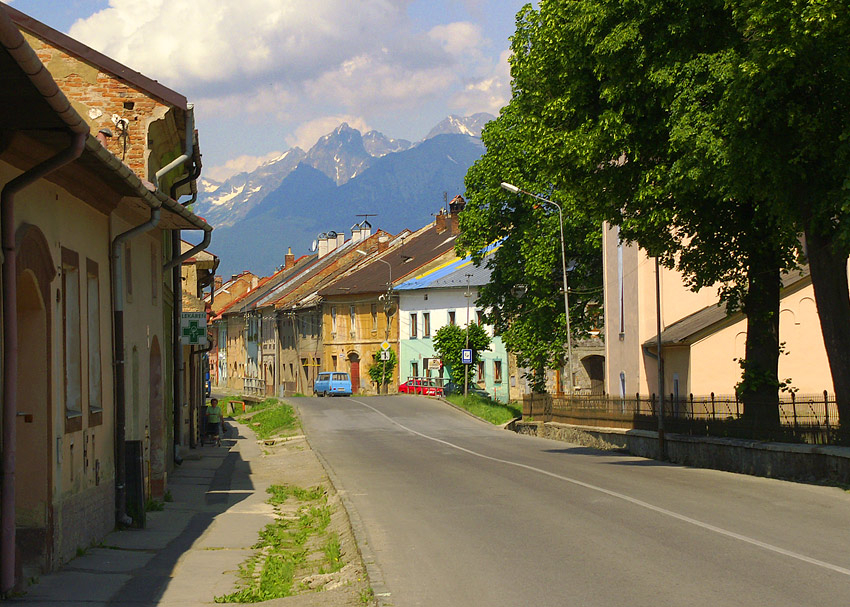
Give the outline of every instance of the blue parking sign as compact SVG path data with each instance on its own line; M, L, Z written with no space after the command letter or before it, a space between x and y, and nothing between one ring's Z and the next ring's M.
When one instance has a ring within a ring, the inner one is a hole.
M465 364L471 364L472 362L472 349L462 349L462 363Z

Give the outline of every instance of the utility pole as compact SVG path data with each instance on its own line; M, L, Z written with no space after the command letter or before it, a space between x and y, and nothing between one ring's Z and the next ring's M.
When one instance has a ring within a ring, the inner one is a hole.
M472 276L471 272L466 274L467 280L467 287L464 295L467 301L466 310L467 321L466 326L466 349L469 350L469 331L470 327L469 306L469 301L471 296L470 287L470 279ZM464 398L468 397L468 382L470 369L469 366L465 366L464 383Z

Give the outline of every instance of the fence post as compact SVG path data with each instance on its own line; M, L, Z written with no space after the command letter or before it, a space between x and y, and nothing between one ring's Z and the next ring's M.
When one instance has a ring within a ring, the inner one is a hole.
M653 392L650 396L650 409L651 415L655 416L657 415L656 404L656 396Z
M641 407L640 394L638 391L636 394L636 406L635 404L636 409L635 414L641 414Z
M735 395L736 415L736 419L740 419L740 414L739 405L738 394L736 390Z
M825 389L823 392L825 409L825 421L827 432L827 442L829 442L829 408L828 393Z
M712 416L712 420L716 420L715 396L714 392L711 392L711 404Z
M792 411L793 415L794 431L795 437L799 436L798 424L796 406L796 400L795 393L791 391Z

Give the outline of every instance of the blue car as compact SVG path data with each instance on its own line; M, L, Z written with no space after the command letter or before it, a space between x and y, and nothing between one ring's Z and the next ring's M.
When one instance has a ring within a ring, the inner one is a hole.
M324 396L351 396L352 390L350 377L347 372L321 372L318 376L314 383L313 391L315 396L323 397Z

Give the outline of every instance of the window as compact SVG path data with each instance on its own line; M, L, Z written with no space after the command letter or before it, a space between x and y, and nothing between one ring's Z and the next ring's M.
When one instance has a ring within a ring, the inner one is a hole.
M448 324L451 325L456 325L456 315L454 310L450 310L452 311L448 311Z
M332 332L335 333L337 332L337 311L336 306L332 306L331 309L331 324Z
M476 310L476 322L479 326L484 324L484 312L480 310Z
M349 311L350 315L350 327L351 337L355 336L356 330L356 307L352 304Z
M427 313L423 313L423 337L427 338L430 337L431 332L430 327L430 313L425 312Z
M90 414L98 414L102 412L102 378L101 355L100 324L99 276L97 263L87 258L87 342L88 364L88 386L89 408ZM90 416L90 426L93 420Z
M483 361L479 361L476 366L477 366L476 373L477 377L476 381L480 383L485 381L485 370Z
M624 311L624 273L623 250L623 245L619 240L619 226L615 227L615 229L618 241L617 250L617 262L618 284L619 312L619 333L621 338L623 337L625 332Z
M423 361L423 371L424 377L430 377L431 375L431 371L429 361L431 360L428 358L424 358Z
M494 373L493 374L493 379L494 383L502 383L502 361L496 359L493 364Z
M338 361L338 359L336 355L333 355L332 358L332 364L333 370L337 370L338 368L337 359Z
M419 372L418 363L419 362L412 362L411 365L411 373L412 377L418 377Z
M410 313L410 338L412 339L417 338L417 329L418 319L416 313Z
M378 327L377 312L377 304L371 304L372 329L373 332L377 331Z
M82 398L81 383L81 345L80 312L80 284L79 255L74 252L62 247L62 292L63 314L64 360L64 388L66 420L76 418L76 422L66 423L66 431L73 431L81 429Z
M305 377L309 377L309 370L308 359L306 358L301 358L301 363L304 374Z

